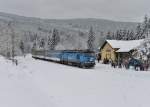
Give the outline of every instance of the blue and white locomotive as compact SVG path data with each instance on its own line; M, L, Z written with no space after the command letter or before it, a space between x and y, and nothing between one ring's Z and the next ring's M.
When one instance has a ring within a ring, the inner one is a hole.
M89 67L94 67L95 63L95 53L93 51L85 50L35 50L33 51L32 52L32 56L33 58L45 60L58 62L64 64L77 66L82 68L84 67L91 68Z

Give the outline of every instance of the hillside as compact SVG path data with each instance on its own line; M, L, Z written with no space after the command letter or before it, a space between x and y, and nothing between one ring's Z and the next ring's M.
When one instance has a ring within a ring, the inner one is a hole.
M15 33L16 47L16 54L18 54L20 53L18 43L19 45L20 40L30 39L31 36L37 34L39 37L40 38L44 37L45 38L50 35L52 34L52 30L55 28L58 29L61 37L61 42L57 48L60 49L73 49L78 48L85 49L86 47L86 43L88 35L89 34L87 34L91 26L93 27L96 34L96 47L100 44L101 44L103 40L105 37L101 37L101 32L104 32L104 36L105 36L105 33L109 31L115 31L118 29L132 29L134 30L137 24L138 23L126 22L119 22L101 19L58 19L44 19L29 17L20 16L12 14L4 13L0 12L0 40L1 38L0 44L2 48L0 49L0 53L2 54L6 54L6 51L10 49L11 48L10 43L10 29L8 25L9 21L13 23L13 28ZM33 43L33 40L27 40L29 41L25 41L27 49L26 50L30 51Z

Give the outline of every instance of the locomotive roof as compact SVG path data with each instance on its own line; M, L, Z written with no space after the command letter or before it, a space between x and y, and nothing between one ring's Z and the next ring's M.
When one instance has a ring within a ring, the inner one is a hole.
M63 52L74 53L72 52L76 53L80 53L78 52L83 53L94 53L94 51L88 50L34 50L37 51L43 51L56 52Z
M88 53L94 53L94 51L86 50L63 50L63 52L75 52Z

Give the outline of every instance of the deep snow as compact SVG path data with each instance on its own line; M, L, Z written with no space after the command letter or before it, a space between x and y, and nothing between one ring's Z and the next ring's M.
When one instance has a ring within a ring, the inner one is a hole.
M150 95L150 85L149 87L150 79L150 72L140 72L129 70L128 72L124 69L114 69L107 65L98 64L92 69L82 69L70 66L63 65L55 63L32 59L30 54L26 58L20 57L17 58L19 63L18 67L14 65L9 61L0 56L0 107L150 107L150 101L149 103Z

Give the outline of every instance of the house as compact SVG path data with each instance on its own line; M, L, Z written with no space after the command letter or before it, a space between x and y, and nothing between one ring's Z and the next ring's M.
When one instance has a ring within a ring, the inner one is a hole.
M120 59L124 59L128 58L132 56L132 53L137 51L136 49L144 40L142 39L140 40L132 40L126 41L128 40L124 41L126 40L106 40L100 49L101 57L102 60L106 59L114 61L116 61Z

